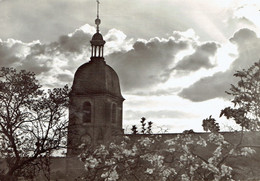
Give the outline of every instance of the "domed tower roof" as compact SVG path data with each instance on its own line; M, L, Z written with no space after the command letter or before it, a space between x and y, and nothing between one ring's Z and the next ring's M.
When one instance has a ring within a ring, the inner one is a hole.
M104 94L109 95L123 99L120 88L119 79L116 73L110 66L105 63L105 61L97 61L93 60L80 66L77 70L75 74L71 94L74 95L85 95L94 94L92 95Z
M95 33L92 37L91 41L90 41L92 46L104 46L105 42L103 39L102 33L101 35L98 31L97 33Z
M105 41L103 40L103 36L99 32L99 26L101 22L97 13L97 19L94 21L97 26L97 31L92 37L90 42L92 51L91 52L91 59L89 62L82 65L78 68L75 74L72 88L71 95L75 95L104 94L117 97L117 98L124 99L121 94L119 79L115 71L108 65L106 63L103 56L104 52L104 47Z

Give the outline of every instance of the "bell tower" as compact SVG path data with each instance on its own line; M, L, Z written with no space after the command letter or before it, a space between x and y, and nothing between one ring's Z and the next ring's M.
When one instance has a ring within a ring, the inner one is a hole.
M106 64L104 57L104 48L105 42L102 35L99 31L99 26L101 22L99 18L99 1L97 1L97 19L95 20L96 28L96 32L93 36L90 42L91 44L91 56L90 61L80 66L77 70L75 74L71 92L70 95L69 118L68 135L68 143L67 156L75 156L81 152L80 145L84 144L86 146L94 146L110 140L114 136L123 134L122 123L122 111L124 98L122 96L120 88L119 79L115 71L110 66Z

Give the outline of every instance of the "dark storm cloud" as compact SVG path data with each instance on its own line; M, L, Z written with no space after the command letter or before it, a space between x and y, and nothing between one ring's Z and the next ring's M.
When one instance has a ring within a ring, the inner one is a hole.
M62 83L63 85L72 81L72 75L76 68L82 63L81 61L86 61L84 58L88 52L89 42L91 38L92 30L90 26L85 26L83 31L82 29L78 29L73 33L59 37L57 41L49 43L44 44L38 41L28 43L24 43L20 41L11 39L4 41L0 40L0 67L13 67L18 70L22 70L22 69L33 72L41 79L41 83L45 85L50 84L55 87L60 87ZM81 56L83 60L79 60L79 62L75 63L78 59L76 57ZM52 78L52 82L48 81Z
M56 75L57 79L63 82L71 82L73 80L73 76L70 74L63 73Z
M29 56L46 55L54 55L61 54L66 53L64 54L70 53L74 53L79 54L86 50L86 49L90 47L90 40L92 35L91 34L80 29L77 29L76 31L71 34L67 35L63 35L58 38L58 40L47 44L43 44L39 43L35 44L31 47L31 51Z
M193 54L186 56L176 65L175 69L178 70L195 71L200 69L201 68L205 68L210 69L208 68L213 68L215 65L211 63L210 58L214 56L216 54L217 50L217 49L221 46L214 42L207 42L199 46L197 46L195 51Z
M137 120L141 118L142 117L146 117L147 119L151 118L155 119L170 118L176 118L180 119L185 118L193 118L197 116L195 115L190 113L174 110L168 110L150 111L143 111L129 110L124 114L125 116L126 114L125 119L135 119Z
M90 47L90 43L91 35L86 33L82 30L76 30L73 34L72 36L64 35L60 37L57 43L57 44L59 47L61 52L65 52L80 53L82 52L82 50Z
M233 75L231 71L226 71L228 72L219 72L215 74L212 76L203 78L198 81L189 87L182 90L178 95L182 97L190 100L194 102L199 102L204 101L218 97L225 97L227 96L224 90L228 90L230 86L230 83L234 82L232 76Z
M228 96L224 92L230 88L230 84L234 84L238 81L233 76L236 70L240 70L244 68L246 69L250 67L254 62L258 61L260 54L260 39L253 30L245 29L241 29L234 34L234 36L229 40L233 43L237 45L239 54L238 58L233 62L228 70L224 72L218 72L212 76L203 78L195 83L189 87L182 90L179 95L184 98L188 99L192 101L203 101L211 99L218 97L224 97Z
M17 62L19 62L19 58L17 54L18 53L19 53L22 46L21 43L17 42L8 42L9 46L6 45L8 44L0 40L0 67L7 67L12 65Z
M0 66L9 67L14 67L19 70L23 69L34 72L37 75L43 72L48 72L51 68L51 64L49 63L53 60L49 59L46 59L39 56L42 55L46 54L45 50L45 46L38 43L34 44L36 45L22 43L18 41L14 40L2 42L0 46Z
M47 58L49 59L42 58L37 56L29 55L24 59L19 61L22 63L16 67L17 69L22 70L22 69L33 72L37 75L50 71L52 68L52 61L54 60Z
M79 65L79 62L75 63L76 56L83 55L89 50L90 44L91 34L80 29L78 29L73 33L68 35L64 35L58 38L57 42L52 42L48 44L41 44L39 43L31 46L30 52L22 62L23 62L20 69L24 69L32 71L36 73L36 75L42 74L46 77L46 81L50 77L58 79L53 86L60 87L60 84L72 83L72 75L75 70ZM64 70L69 72L72 74L65 73L64 74Z
M146 42L139 40L135 42L132 49L126 52L119 52L113 53L107 57L108 62L109 62L119 75L121 82L123 90L130 90L144 88L148 88L154 85L168 80L172 71L171 65L174 61L175 56L178 52L187 48L188 46L188 42L182 41L176 41L172 38L162 40L158 38L154 38Z

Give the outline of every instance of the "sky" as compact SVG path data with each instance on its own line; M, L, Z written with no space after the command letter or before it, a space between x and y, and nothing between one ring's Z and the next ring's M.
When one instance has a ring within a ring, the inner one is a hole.
M236 84L237 80L233 76L236 70L247 69L260 58L260 0L254 0L185 0L181 1L177 0L100 0L100 16L101 22L100 29L106 42L105 49L105 59L107 64L113 67L119 76L122 93L124 97L123 120L124 129L129 132L132 124L138 124L141 117L145 117L154 123L154 132L180 132L190 129L198 132L202 131L202 120L211 115L217 119L222 130L230 130L233 125L232 121L219 118L220 111L231 104L232 97L228 97L225 92L230 88L230 84ZM95 32L96 0L0 0L0 67L14 67L19 70L23 69L35 72L37 77L45 88L61 87L66 84L72 85L73 77L76 70L80 65L90 60L90 39Z

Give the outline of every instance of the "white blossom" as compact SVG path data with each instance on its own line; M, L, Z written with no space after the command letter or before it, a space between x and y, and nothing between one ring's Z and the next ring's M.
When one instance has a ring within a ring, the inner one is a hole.
M197 141L197 144L202 146L204 147L208 146L207 145L206 141L202 138L200 137L199 141Z
M248 156L254 154L256 151L253 149L249 147L245 147L241 149L241 155L244 156Z
M180 158L181 161L187 161L187 155L185 154L183 155L181 155Z
M169 146L171 146L176 144L175 139L169 139L165 141L164 142Z
M101 145L95 150L94 154L96 154L98 156L107 156L109 154L108 150L107 150L105 145Z
M152 174L154 170L155 169L147 168L145 172L149 174Z
M110 166L115 164L115 163L111 158L110 160L106 160L105 163L106 166Z
M154 155L150 154L146 154L139 157L141 158L148 161L152 164L154 164L159 167L160 167L162 166L164 161L163 162L164 157L160 155L156 154Z
M232 168L223 164L222 166L221 164L221 176L223 177L227 175L231 175Z
M117 145L116 144L112 142L111 144L110 142L109 148L113 149L117 147Z
M219 134L211 133L209 136L209 142L211 142L217 145L228 144L230 144L226 141L225 140L225 139L223 135Z
M101 174L101 178L105 178L106 181L115 181L119 179L118 173L117 172L115 168L115 166L112 170L108 171L105 172Z
M135 154L138 150L136 145L135 144L132 148L132 149Z
M109 173L108 171L106 172L105 172L101 174L101 178L105 178L108 177Z
M129 136L124 136L124 139L128 141L130 140Z
M183 150L187 152L189 152L189 149L187 145L182 145Z
M97 159L95 158L92 157L94 156L89 156L91 157L86 158L85 163L85 168L96 168L94 167L98 166L99 163Z
M221 150L222 152L222 147L220 146L218 146L214 152L213 155L217 157L220 157L222 153Z
M116 170L117 169L113 169L110 173L108 179L106 180L113 181L120 179L119 178L118 174Z
M124 149L122 153L126 156L127 156L127 157L131 155L132 151L127 149L125 149L125 151Z
M186 174L182 174L181 176L181 180L184 181L190 181L190 179Z
M170 148L166 151L168 151L172 153L173 153L177 150L174 148Z
M114 152L113 155L114 158L118 160L119 160L124 157L120 154L116 152Z
M154 140L148 137L146 137L139 140L139 141L141 145L146 146L144 147L151 145L149 144L154 143Z
M168 178L172 173L175 174L176 174L176 171L172 168L165 168L164 170L163 168L162 175L164 178Z
M123 141L121 141L121 147L125 147L127 144L127 142Z

